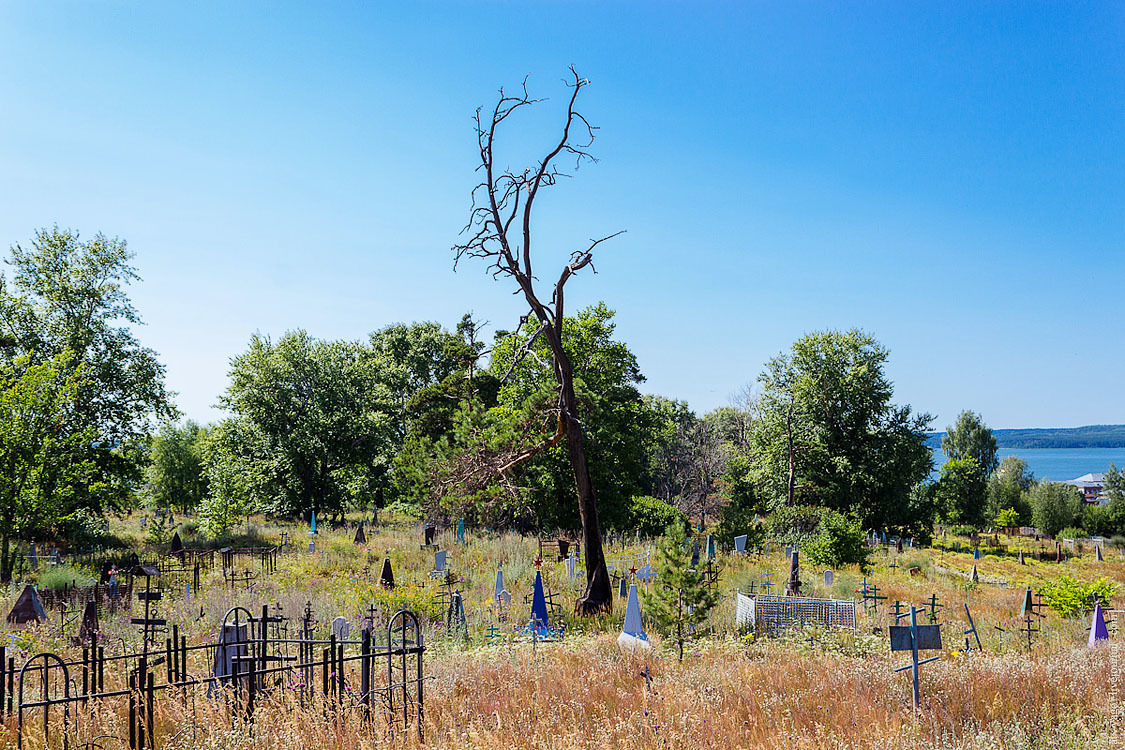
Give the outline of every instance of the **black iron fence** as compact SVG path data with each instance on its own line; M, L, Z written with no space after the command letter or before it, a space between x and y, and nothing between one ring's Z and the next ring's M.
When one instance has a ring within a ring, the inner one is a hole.
M380 646L370 623L355 641L333 635L326 639L313 638L311 620L306 616L295 639L288 636L285 618L273 615L264 606L259 617L240 607L228 612L216 641L191 646L174 625L162 648L145 647L141 651L110 656L96 639L83 648L81 659L69 661L48 651L29 657L18 669L7 647L0 646L0 719L9 725L15 720L16 746L22 750L26 734L40 729L44 745L79 746L78 706L112 710L111 699L127 698L128 748L145 750L157 747L154 707L159 695L176 694L186 701L187 692L205 687L210 698L230 700L249 719L260 707L262 698L283 690L293 691L306 706L316 701L340 710L358 706L367 718L380 714L404 733L414 725L421 739L423 711L423 634L418 616L407 610L397 611L387 623L384 646ZM386 682L380 685L379 674L386 674ZM111 678L111 688L106 687L107 673Z

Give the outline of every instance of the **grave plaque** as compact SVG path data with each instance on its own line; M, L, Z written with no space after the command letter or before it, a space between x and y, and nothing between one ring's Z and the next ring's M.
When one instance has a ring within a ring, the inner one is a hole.
M918 637L918 650L939 650L943 649L941 637L940 625L916 625ZM911 651L913 647L911 636L911 626L896 626L889 626L891 651Z
M737 554L745 554L748 535L734 536L734 549Z
M827 587L832 587L834 583L834 572L831 568L824 571L824 585Z
M338 641L346 641L350 634L350 624L346 618L342 616L338 616L332 620L331 626L332 631Z

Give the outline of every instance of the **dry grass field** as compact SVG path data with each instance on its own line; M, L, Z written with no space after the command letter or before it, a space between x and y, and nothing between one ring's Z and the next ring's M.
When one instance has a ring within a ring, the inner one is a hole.
M424 615L427 650L423 736L366 716L346 700L342 708L300 703L296 691L281 689L259 698L251 723L225 700L208 698L204 689L159 696L154 719L157 748L352 749L386 747L479 748L818 748L1065 748L1125 746L1125 655L1116 636L1095 650L1086 648L1087 620L1046 616L1029 652L1017 616L1024 588L1066 574L1082 582L1101 577L1125 583L1125 560L1112 548L1100 563L1089 550L1060 564L986 555L976 562L982 580L1005 582L972 584L965 576L974 563L971 555L934 549L875 552L866 580L880 587L878 612L861 611L856 631L798 632L778 639L741 634L734 627L734 590L760 584L768 570L774 581L785 580L786 561L780 552L742 558L720 553L722 598L706 634L690 643L683 660L649 628L655 647L651 652L622 652L615 642L625 607L597 620L568 619L567 633L560 641L532 644L516 633L525 617L538 546L533 538L469 535L466 547L455 546L451 532L438 535L464 596L469 632L466 640L448 638L430 571L433 552L421 549L419 527L405 522L370 531L367 548L353 546L350 531L325 532L317 540L318 552L309 554L297 528L288 529L300 550L280 557L276 573L258 576L250 590L231 590L214 570L189 600L173 589L160 612L194 644L213 640L222 617L231 606L275 605L295 620L309 601L322 635L337 614L357 623L370 602L382 613L406 606ZM894 673L910 656L889 653L887 630L894 601L919 605L936 593L945 646L940 659L921 668L922 706L914 716L909 673ZM49 622L16 633L16 663L45 650L75 656L76 612L52 613ZM72 722L71 748L103 735L125 738L126 703L121 697L78 708ZM864 576L857 568L837 571L831 591L824 588L821 571L803 570L810 595L852 599ZM135 647L140 638L125 616L113 615L100 623L108 652ZM542 565L545 583L568 612L579 589L559 562ZM501 565L514 600L509 619L502 622L491 603L496 568ZM984 651L964 650L967 602L981 636ZM384 554L390 557L399 586L385 593L376 581ZM42 747L37 721L30 718L24 747ZM13 746L15 722L9 719L0 734L0 746ZM275 542L283 529L262 527L262 538ZM121 687L123 677L110 673L107 688ZM632 544L609 552L641 551L645 544ZM60 731L49 744L62 747ZM8 591L8 607L19 590ZM201 661L188 672L207 669Z

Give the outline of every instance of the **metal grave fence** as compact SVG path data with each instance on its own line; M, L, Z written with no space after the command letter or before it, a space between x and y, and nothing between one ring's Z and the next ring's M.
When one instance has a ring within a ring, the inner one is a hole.
M762 594L748 594L736 591L736 624L741 629L763 631L773 636L787 629L798 629L810 624L851 629L856 629L856 600L842 600Z

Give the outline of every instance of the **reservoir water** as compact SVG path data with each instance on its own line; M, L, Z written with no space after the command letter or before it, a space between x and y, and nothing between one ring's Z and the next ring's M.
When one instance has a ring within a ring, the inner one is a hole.
M1112 461L1118 469L1125 469L1125 447L1120 448L1060 448L1014 449L999 448L998 455L1000 459L1010 455L1016 455L1025 460L1029 469L1037 479L1049 479L1055 481L1063 481L1073 479L1088 473L1105 472ZM935 479L946 458L940 448L934 448Z

